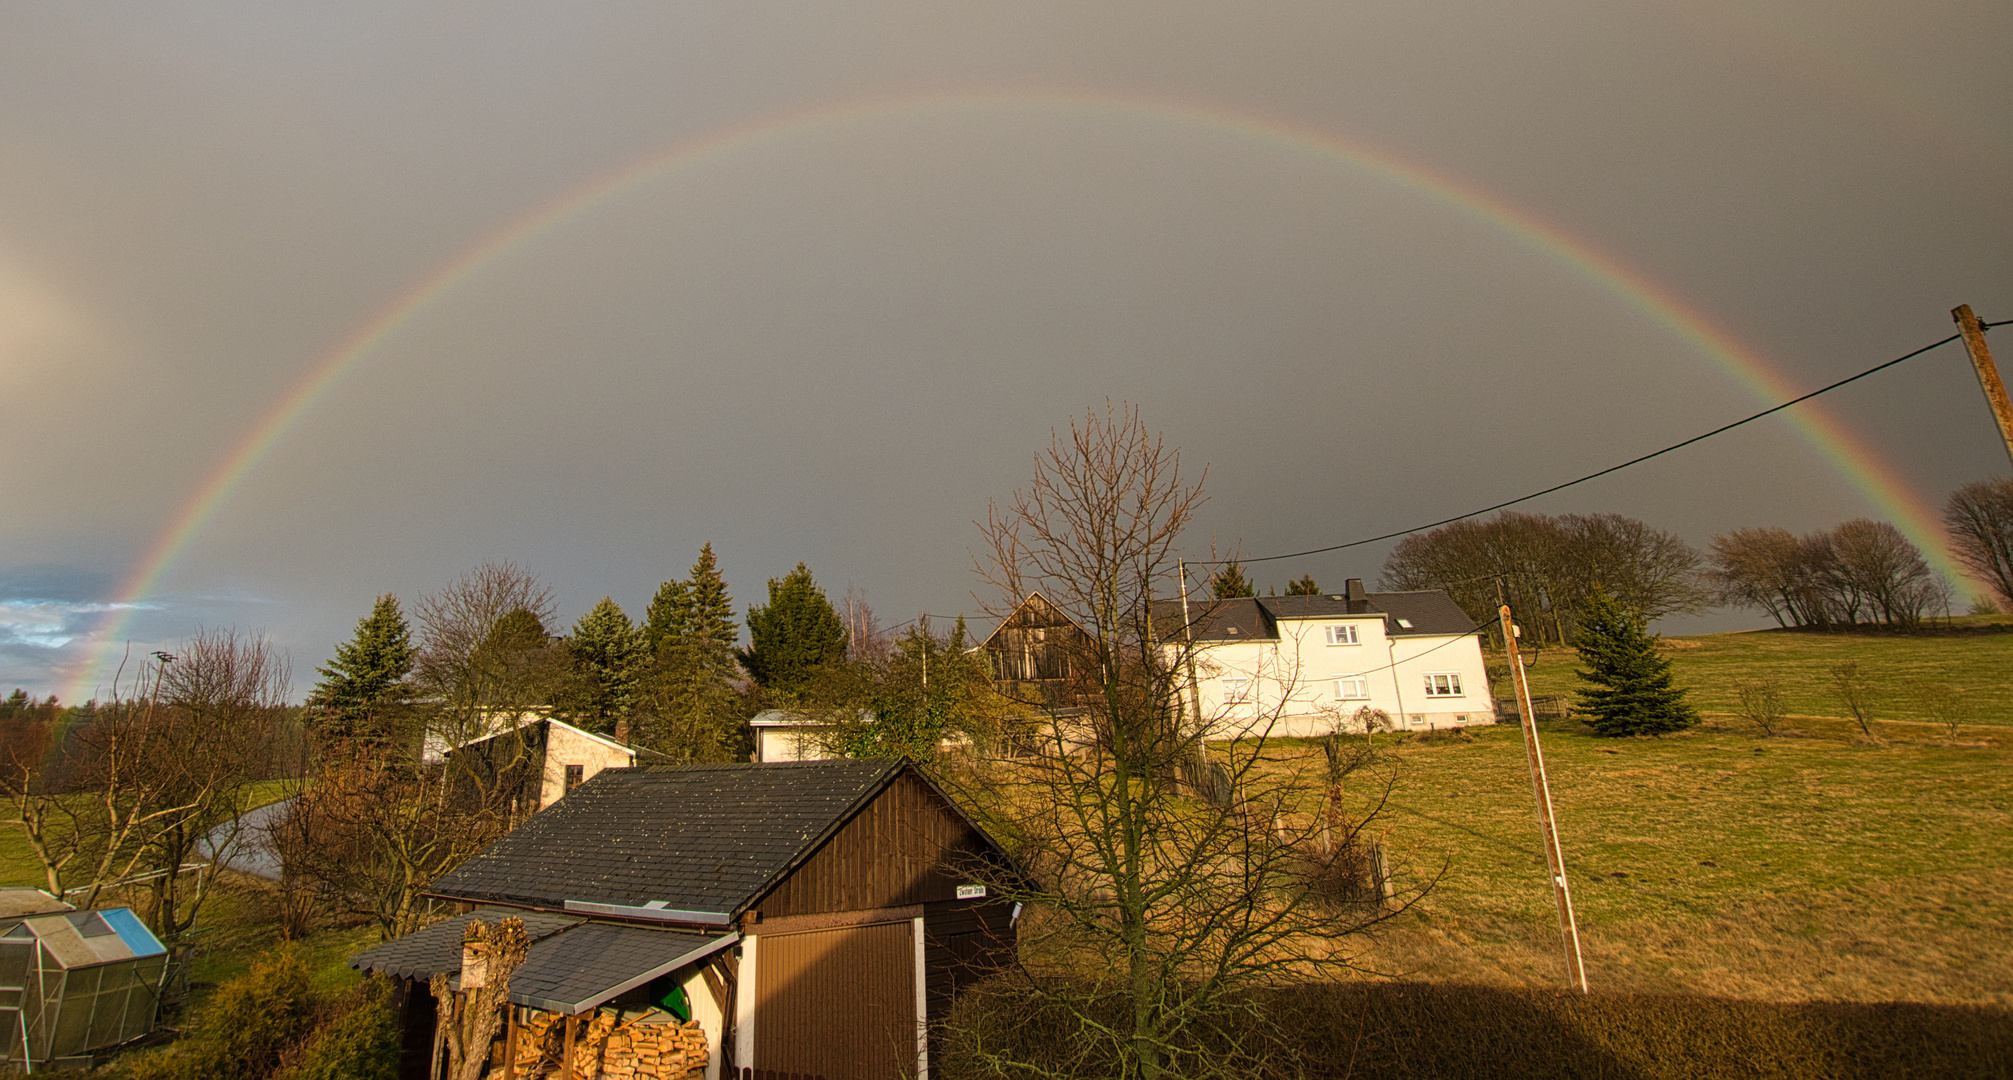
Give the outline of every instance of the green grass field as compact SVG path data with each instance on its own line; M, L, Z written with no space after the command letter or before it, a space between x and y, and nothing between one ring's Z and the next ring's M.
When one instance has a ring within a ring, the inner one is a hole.
M1592 984L1615 990L1706 993L1772 1000L1898 1000L2013 1004L2013 739L1990 726L1967 729L1954 742L1929 729L1895 724L1885 744L1855 742L1856 729L1836 721L1805 721L1798 737L1758 738L1730 721L1711 719L1699 730L1660 739L1602 739L1574 721L1546 723L1541 731ZM1419 979L1520 986L1562 983L1559 935L1535 825L1532 792L1519 730L1506 725L1473 731L1473 741L1402 739L1389 755L1399 785L1383 828L1405 884L1440 878L1419 908L1376 937L1365 958L1379 969Z
M1922 636L1772 630L1666 639L1677 682L1689 690L1697 706L1708 712L1730 712L1736 707L1735 680L1746 678L1773 678L1780 681L1792 716L1837 717L1847 715L1833 692L1829 674L1832 664L1854 661L1883 688L1875 706L1878 718L1909 721L1927 720L1917 687L1925 683L1947 684L1961 689L1970 723L2013 725L2013 617L1963 617ZM1578 661L1572 649L1549 648L1526 658L1533 695L1569 695L1584 685L1573 673ZM1494 687L1498 697L1510 696L1509 686Z

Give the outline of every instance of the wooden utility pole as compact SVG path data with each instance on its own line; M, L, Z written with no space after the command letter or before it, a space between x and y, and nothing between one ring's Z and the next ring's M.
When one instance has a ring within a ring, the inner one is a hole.
M1549 786L1526 675L1518 648L1517 633L1510 607L1505 603L1499 609L1502 631L1524 731L1527 760L1532 780L1542 841L1551 878L1570 979L1582 993L1589 992L1561 846L1558 837Z
M2013 406L1989 351L1983 326L1969 305L1961 305L1951 312L1960 329L1962 336L1982 389L1993 412L2009 454L2009 459L2013 459Z

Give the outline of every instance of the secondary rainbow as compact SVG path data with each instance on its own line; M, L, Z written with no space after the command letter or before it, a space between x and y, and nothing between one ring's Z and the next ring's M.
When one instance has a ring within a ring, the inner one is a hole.
M295 422L410 320L479 271L581 213L665 174L810 132L908 115L1039 111L1059 114L1125 118L1246 138L1333 160L1441 203L1562 263L1689 343L1769 405L1801 392L1759 355L1672 292L1538 215L1381 148L1289 120L1188 102L1097 93L1006 90L1000 92L865 99L765 117L671 145L576 187L502 224L414 283L329 351L258 421L184 502L117 590L116 607L94 631L65 699L78 702L98 693L117 658L116 648L136 604L145 600L229 497ZM1923 549L1935 567L1955 582L1963 579L1947 551L1933 510L1851 432L1812 402L1788 412L1791 422L1872 504Z

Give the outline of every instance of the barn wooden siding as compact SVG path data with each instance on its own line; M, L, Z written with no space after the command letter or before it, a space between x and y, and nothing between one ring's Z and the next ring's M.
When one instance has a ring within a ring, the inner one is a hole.
M968 880L955 872L983 851L985 842L934 790L911 772L903 773L822 847L754 906L763 918L898 907L954 899L956 886Z
M890 1080L915 1073L917 1049L915 953L910 920L798 933L760 936L757 957L754 1063L761 1071L822 1077L826 1080Z

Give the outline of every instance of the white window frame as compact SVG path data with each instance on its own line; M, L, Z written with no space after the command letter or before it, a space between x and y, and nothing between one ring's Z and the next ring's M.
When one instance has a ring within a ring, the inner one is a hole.
M1336 700L1347 701L1368 700L1370 696L1367 675L1344 675L1334 678ZM1355 689L1354 693L1349 692L1352 683Z
M1351 646L1360 644L1358 629L1354 623L1343 623L1341 624L1330 624L1325 627L1326 642L1327 646Z
M1227 677L1222 680L1224 691L1224 701L1225 705L1248 704L1251 700L1253 679L1241 677Z
M1432 673L1424 673L1425 689L1425 696L1432 699L1441 699L1465 697L1460 672L1444 672ZM1445 681L1435 683L1437 679Z

